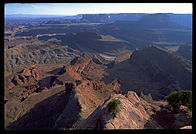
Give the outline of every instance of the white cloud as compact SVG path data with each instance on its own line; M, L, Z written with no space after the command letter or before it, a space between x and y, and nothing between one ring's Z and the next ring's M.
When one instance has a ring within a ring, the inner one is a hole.
M39 14L71 14L75 15L78 14L99 13L192 13L192 3L34 3L32 4L10 4L6 5L6 12L13 12L21 13L26 14L24 13Z

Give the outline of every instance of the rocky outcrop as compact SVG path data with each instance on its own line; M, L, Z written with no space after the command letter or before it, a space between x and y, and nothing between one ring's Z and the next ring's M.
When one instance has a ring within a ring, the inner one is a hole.
M34 64L34 65L31 66L23 70L22 75L26 77L32 77L36 80L38 81L40 78L40 73L38 69L38 66Z
M132 91L128 91L128 93L124 95L120 94L114 94L102 103L87 119L80 123L80 124L77 129L165 129L163 128L170 129L178 129L184 126L188 126L192 125L192 116L191 116L186 113L178 112L180 113L174 114L171 112L170 107L166 102L162 101L154 101L152 100L147 102L147 101L140 97L134 92ZM109 112L109 108L108 104L115 99L116 99L120 100L121 104L119 105L120 111L117 115L116 117L111 113Z
M180 129L192 129L192 126L183 126L185 127L181 127Z
M43 68L39 67L39 66L34 64L26 68L22 71L18 73L9 81L8 82L8 89L10 89L10 90L16 86L20 86L24 87L23 91L20 92L18 96L19 97L21 102L25 100L28 96L35 92L39 92L46 88L48 89L56 85L63 85L63 82L58 79L57 80L57 76L50 76L43 78L41 77L44 72L43 73ZM64 65L60 70L59 69L57 75L61 75L66 72L65 67Z
M66 66L66 69L69 74L73 79L77 80L81 80L83 79L87 80L98 79L96 80L101 79L102 76L103 78L104 69L104 65L97 64L92 60L94 59L89 58L85 58L81 56L79 57L77 57L71 61L69 65Z
M72 90L72 94L70 97L66 107L56 121L55 124L54 128L58 128L73 129L77 128L77 127L81 122L83 120L87 118L99 105L103 102L105 98L103 94L107 95L105 96L109 96L110 93L111 95L112 90L116 90L119 89L119 85L118 80L114 80L111 85L105 85L103 82L91 81L86 80L82 80L82 82L78 85L77 85L75 89ZM104 90L109 88L107 86L110 86L111 90L109 90L111 91Z
M40 76L42 71L37 65L32 65L26 68L21 72L20 72L15 75L14 76L14 77L9 80L8 81L8 85L7 89L11 89L16 86L20 86L33 85L40 80Z
M159 107L151 104L138 97L136 93L132 91L129 91L127 95L118 94L114 94L95 110L85 121L80 124L79 129L141 129L145 128L145 124L150 118L150 117L154 112L155 111L159 110ZM120 108L120 113L114 118L114 114L109 113L107 104L114 99L118 99L121 101ZM161 127L156 121L152 121L148 127L149 128L161 128Z
M77 57L70 62L70 65L67 66L67 70L70 76L76 80L82 80L81 74L86 66L89 64L89 60L85 60L85 59L81 57Z

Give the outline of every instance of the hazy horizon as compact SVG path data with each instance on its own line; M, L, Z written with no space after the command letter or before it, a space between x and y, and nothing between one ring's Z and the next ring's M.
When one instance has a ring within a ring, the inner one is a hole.
M5 14L8 15L27 15L32 16L30 15L35 16L72 16L83 15L81 14L72 15L68 14L62 14L64 15L60 14ZM132 14L193 14L191 13L129 13ZM85 13L88 14L128 14L126 13Z
M5 4L5 15L15 15L19 14L24 15L51 15L68 16L72 16L80 14L108 14L129 13L163 13L184 14L192 14L192 3L42 3L26 4L16 3L12 3L10 4Z

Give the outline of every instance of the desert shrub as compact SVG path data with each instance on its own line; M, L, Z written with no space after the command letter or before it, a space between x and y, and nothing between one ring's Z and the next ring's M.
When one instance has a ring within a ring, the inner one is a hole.
M114 66L115 62L116 61L109 61L104 65L108 66L106 67L110 69Z
M116 116L120 111L119 104L120 106L121 102L119 99L114 99L116 100L113 100L108 104L109 108L109 112L113 114L114 116L115 118Z
M192 109L192 91L184 90L180 90L182 91L175 92L177 91L173 92L166 97L166 99L170 106L171 105L173 109L173 113L174 111L175 113L179 111L179 108L181 104L188 107L190 109Z

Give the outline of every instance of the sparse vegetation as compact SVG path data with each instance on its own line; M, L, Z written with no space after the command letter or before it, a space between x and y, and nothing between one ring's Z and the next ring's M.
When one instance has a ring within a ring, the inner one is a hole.
M169 105L171 105L174 113L177 113L179 110L180 105L184 105L188 107L190 109L192 109L192 91L184 90L180 90L182 91L175 92L177 91L173 92L166 97L167 102L168 100Z
M115 63L115 61L109 61L104 64L108 67L106 68L110 68L109 69L113 67Z
M118 99L114 99L116 100L113 100L108 104L109 108L109 112L113 114L114 116L115 118L116 116L120 111L119 104L121 104L121 101Z

